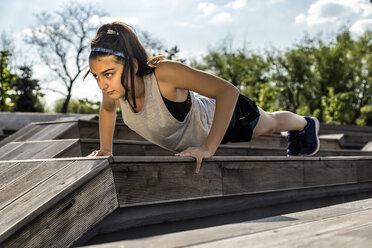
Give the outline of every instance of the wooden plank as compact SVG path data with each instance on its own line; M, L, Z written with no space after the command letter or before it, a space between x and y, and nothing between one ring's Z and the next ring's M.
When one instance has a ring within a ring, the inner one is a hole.
M53 124L43 125L39 125L43 127L39 132L35 133L32 137L28 138L28 140L51 140L59 138L62 134L66 132L70 129L77 125L77 123L75 122L68 122L64 123Z
M343 184L356 182L358 181L357 172L357 167L359 164L359 162L355 163L354 162L338 160L339 161L328 161L324 160L316 163L304 163L302 167L303 167L304 180L303 185L306 186L331 185L334 184Z
M0 177L2 177L1 175L6 172L6 171L10 169L18 164L17 162L9 161L10 162L0 163ZM2 181L1 178L0 181Z
M22 145L22 143L18 142L17 143L13 142L10 142L10 143L3 145L5 146L0 147L0 160L3 160L1 159L7 156L9 157L13 156L11 155L13 150Z
M308 161L372 161L372 156L331 156L327 157L301 156L286 157L282 156L214 156L203 161L205 162L243 162L266 161L264 162L273 161L301 161L299 162ZM112 160L116 163L131 163L136 162L147 163L160 162L158 163L181 162L192 162L196 160L191 157L162 156L114 156Z
M221 172L218 168L218 164L206 164L201 172L195 176L195 163L181 163L145 164L137 163L135 164L128 164L112 167L120 206L127 206L139 204L154 203L162 201L182 199L195 197L210 196L222 196Z
M357 164L355 163L357 167L357 176L358 182L368 181L372 179L372 161L368 161L368 160L366 161L359 161ZM354 162L353 163L354 165Z
M191 219L202 218L207 222L201 226L212 226L219 224L233 223L239 221L256 219L270 216L315 208L352 200L358 200L362 197L371 197L372 183L362 183L357 185L327 186L323 187L292 190L277 191L230 196L170 202L140 206L120 208L98 225L96 226L79 241L79 245L83 245L94 236L98 235L107 241L112 237L116 237L121 236L128 237L126 230L143 226L152 225L158 223L165 223L173 221L177 221L177 223L169 225L183 225L183 221L186 221L188 227ZM200 228L198 224L194 228Z
M3 243L4 247L18 247L22 246L31 247L69 247L87 231L116 209L118 205L111 170L107 168L95 177L61 200L52 206L44 213L10 237Z
M23 128L14 133L6 138L0 141L0 147L4 146L4 145L9 143L13 141L21 141L25 140L31 135L35 132L40 129L40 126L30 123Z
M361 126L349 125L345 125L329 124L321 123L320 126L319 132L322 134L342 133L356 132L359 133L372 133L372 127L370 126Z
M362 151L372 151L372 141L371 141L367 143L362 149Z
M244 236L257 235L265 232L269 232L273 235L266 238L270 241L271 237L281 235L280 228L293 227L299 226L303 224L335 218L343 218L343 216L355 213L359 213L364 210L371 210L372 203L372 199L367 199L332 206L309 210L286 214L248 221L242 221L237 223L215 226L159 235L149 237L126 240L94 245L88 245L83 247L97 248L104 247L120 247L133 248L146 247L150 248L155 247L190 247L206 244L211 247L227 240ZM350 236L354 238L361 237L370 237L369 233L354 233ZM235 244L230 244L223 247L257 247L250 243L246 243L242 246L235 246ZM266 245L265 247L276 247L276 244L270 246L267 242L263 241L262 245ZM291 247L296 247L296 241L286 244ZM314 247L313 243L300 247ZM340 247L334 246L322 245L321 247ZM286 236L282 236L282 240L286 240ZM347 247L355 247L352 244ZM359 246L363 248L368 246Z
M11 170L9 170L5 173L1 174L0 197L0 210L4 209L10 204L20 198L28 192L32 190L36 187L41 184L50 177L57 173L61 170L70 165L64 161L51 161L49 162L40 162L24 163L20 163L16 166L13 166Z
M248 162L249 163L241 162L221 162L222 174L223 194L226 195L237 194L242 193L257 192L276 189L284 189L302 187L304 179L303 176L303 168L296 163L290 163L287 161L276 161L272 163Z
M58 154L53 157L57 158L61 158L76 157L84 157L87 155L83 156L82 153L82 151L80 142L78 139L74 141L76 142L71 143L70 146L66 147L62 150Z
M127 140L113 140L113 154L116 156L173 156L174 153L147 141ZM286 156L287 154L285 148L271 147L255 147L250 145L238 144L230 145L229 143L224 145L220 145L214 156ZM367 151L339 149L322 149L315 155L320 156L372 156L372 151ZM94 150L99 149L99 139L91 139L81 138L81 150L82 156L87 156Z
M88 138L99 139L99 121L88 121L80 120L79 123L80 137L83 138ZM142 137L133 131L127 126L124 123L116 122L114 133L114 139L133 140L145 140Z
M315 220L303 223L299 223L295 225L285 226L261 232L216 241L188 247L244 247L248 246L257 247L288 247L288 243L293 247L353 247L369 247L372 241L372 237L370 234L372 227L371 223L372 219L372 209L355 212L349 213L339 216Z
M33 220L47 211L58 202L66 197L78 188L89 181L103 170L109 168L108 161L104 159L98 160L91 160L90 159L73 162L66 161L66 166L48 178L28 192L1 210L0 211L0 243L14 234L28 224ZM47 229L47 226L42 227ZM49 162L50 163L54 163L54 161Z
M200 197L212 197L220 195L224 196L290 189L297 189L330 185L338 185L362 182L368 182L372 180L372 157L301 157L239 157L214 157L203 162L203 166L199 175L194 175L195 163L193 158L167 157L155 156L153 157L114 157L113 172L118 191L120 206L130 206L134 204L144 204L168 201L166 200L193 199ZM166 196L163 192L167 192Z
M106 160L110 162L110 163L113 162L113 157L111 156L99 156L97 157L76 157L60 158L56 158L38 159L18 160L14 160L0 161L0 167L2 163L3 164L16 162L18 163L25 162L29 163L32 162L37 162L56 161L76 161L95 160Z
M67 150L76 143L79 141L75 140L57 140L53 141L42 141L14 142L10 143L4 146L0 149L9 150L8 152L0 156L0 160L28 159L39 158L51 158L56 157L60 154Z

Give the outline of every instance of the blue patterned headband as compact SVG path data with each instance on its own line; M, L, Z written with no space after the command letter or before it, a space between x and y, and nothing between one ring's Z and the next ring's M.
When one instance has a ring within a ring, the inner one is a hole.
M111 54L124 58L126 58L126 57L123 53L114 51L109 49L101 48L94 48L90 51L93 52L103 52Z

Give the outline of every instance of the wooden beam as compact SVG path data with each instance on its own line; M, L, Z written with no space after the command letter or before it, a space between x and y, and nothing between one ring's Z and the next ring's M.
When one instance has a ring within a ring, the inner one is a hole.
M172 156L175 154L148 141L126 140L113 140L113 154L116 156ZM218 156L286 156L286 148L272 147L258 147L247 144L242 144L226 144L220 145L215 155ZM372 156L372 151L367 151L340 149L324 149L322 147L316 156ZM99 139L93 139L81 138L80 140L82 156L86 156L94 150L99 149Z
M194 158L180 157L169 157L154 156L150 157L115 157L112 165L120 207L199 198L208 197L223 196L289 189L297 189L320 186L345 184L372 181L372 157L252 157L244 156L226 157L213 157L203 162L202 169L198 175L194 175L195 163Z
M45 161L40 163L35 160L33 162L19 161L11 167L15 171L17 167L22 165L21 176L8 170L1 174L10 178L2 190L0 217L0 246L11 247L27 246L32 247L46 247L57 244L62 247L69 246L97 223L117 208L118 204L111 170L107 159L101 159L70 160L66 159ZM7 162L1 162L1 166Z
M372 240L370 233L372 231L370 227L372 205L372 198L347 203L343 203L325 207L305 211L293 212L289 212L273 216L247 221L243 218L238 222L221 225L201 227L193 229L170 233L163 233L159 235L147 236L143 238L124 238L126 232L122 232L122 239L119 238L120 233L116 233L116 236L112 235L110 241L110 234L102 234L101 236L106 238L106 243L100 244L96 244L89 242L92 245L84 245L88 248L115 247L137 248L142 247L254 247L286 247L290 246L303 247L368 247ZM161 228L161 226L154 226L154 228ZM177 224L182 225L182 222Z
M9 143L2 147L0 147L0 160L14 160L27 159L42 158L40 159L68 156L81 156L81 151L79 143L79 140L75 139L70 140L63 140L31 141L13 142Z

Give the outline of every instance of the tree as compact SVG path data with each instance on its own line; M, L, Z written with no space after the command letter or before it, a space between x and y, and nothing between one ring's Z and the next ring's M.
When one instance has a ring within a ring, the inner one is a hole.
M66 113L71 113L90 114L97 114L99 113L99 109L100 103L98 102L92 102L86 99L80 100L71 99L71 100ZM64 99L62 98L55 102L54 109L55 112L61 112L62 106L63 108Z
M22 74L12 83L12 87L15 92L16 96L14 103L13 111L22 112L44 112L44 107L41 103L39 98L44 96L42 93L38 92L40 89L38 82L38 80L32 79L32 71L30 67L26 66L23 66L19 68L21 70Z
M89 48L89 42L98 27L92 23L92 18L103 15L100 11L95 10L91 5L85 5L75 2L71 2L61 11L56 11L53 15L46 12L42 12L36 15L37 21L36 27L32 30L32 34L24 40L35 47L41 59L54 74L56 78L63 82L67 92L62 92L51 89L62 94L66 97L63 103L62 109L62 113L66 113L71 96L72 88L77 79L82 72L87 69L87 59Z
M6 111L10 111L12 106L13 106L13 102L12 101L14 97L14 94L12 94L12 82L18 77L10 71L8 64L9 57L11 56L10 52L6 51L0 51L0 111L2 112Z

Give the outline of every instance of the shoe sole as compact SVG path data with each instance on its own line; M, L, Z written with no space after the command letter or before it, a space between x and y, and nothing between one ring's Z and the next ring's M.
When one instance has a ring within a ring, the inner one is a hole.
M317 147L315 151L313 153L304 155L305 156L312 156L314 155L319 151L320 147L320 142L318 134L319 130L319 125L320 127L319 120L315 117L310 117L314 120L315 124L316 132L317 143Z

